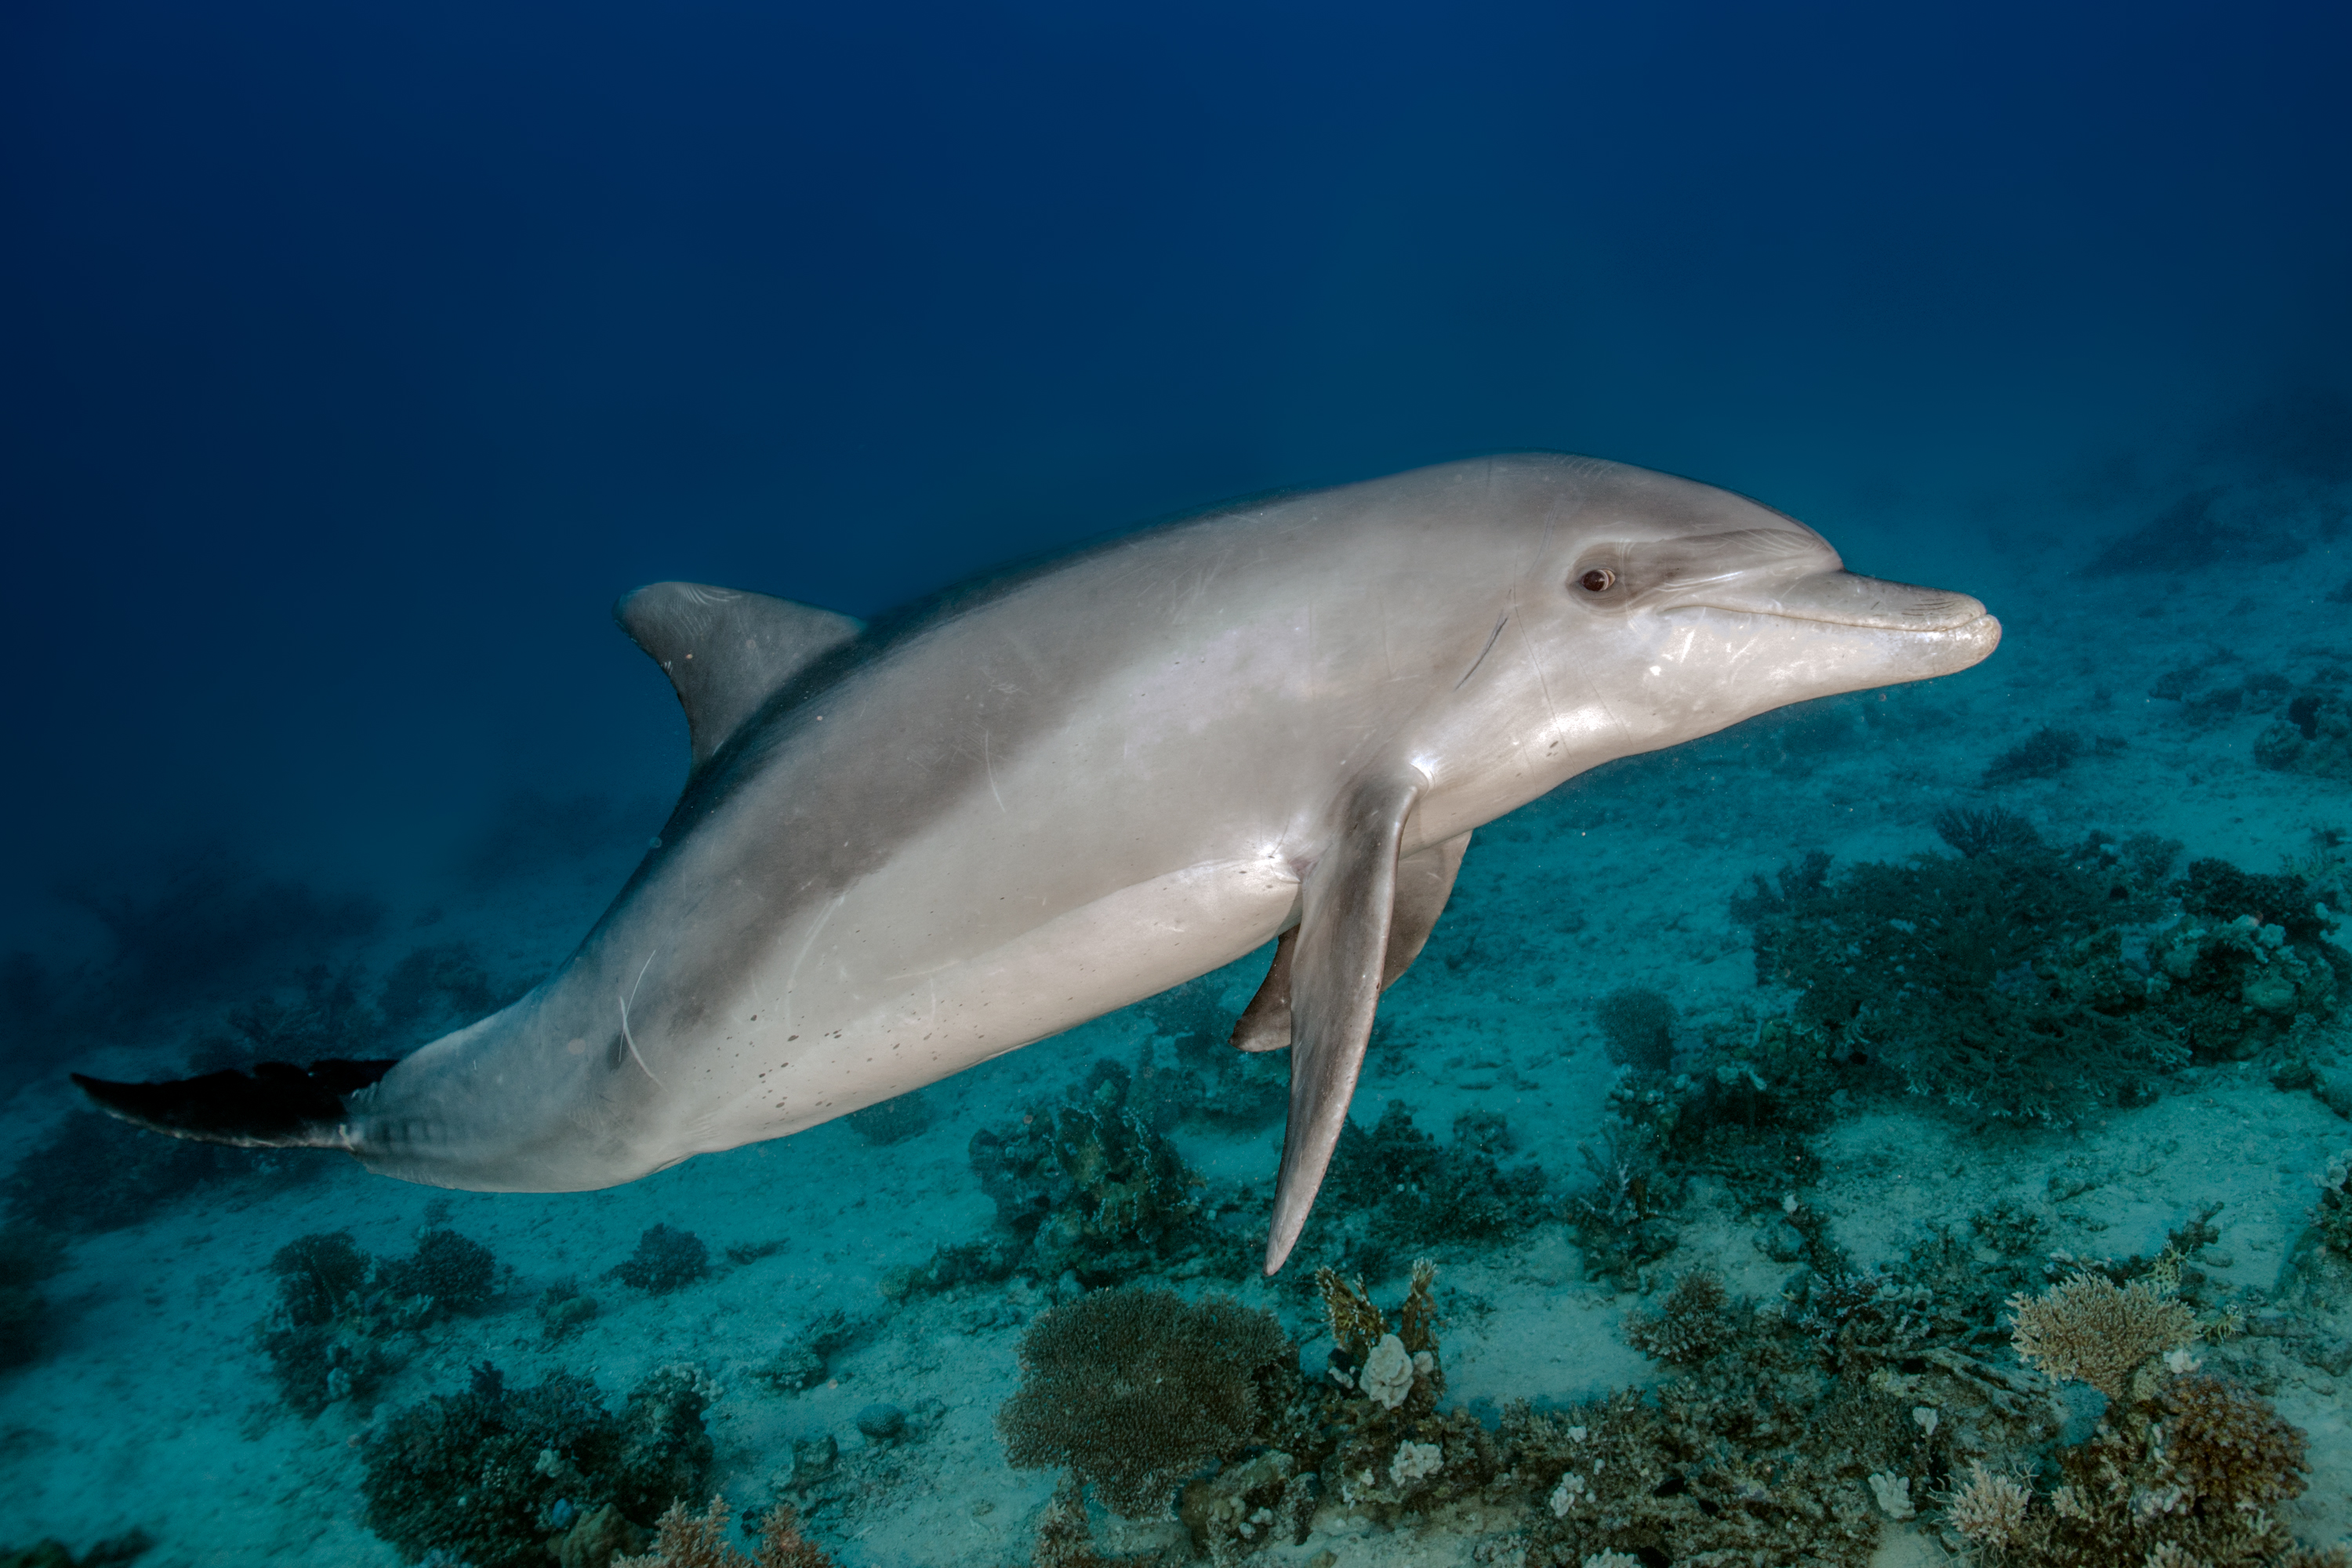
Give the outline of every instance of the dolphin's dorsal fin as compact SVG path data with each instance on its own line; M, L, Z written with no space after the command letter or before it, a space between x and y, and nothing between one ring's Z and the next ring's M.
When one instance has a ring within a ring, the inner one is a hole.
M671 681L688 721L692 764L699 768L772 694L825 653L857 636L863 624L844 615L761 595L690 583L665 582L640 588L619 600L614 613L628 635L659 664Z

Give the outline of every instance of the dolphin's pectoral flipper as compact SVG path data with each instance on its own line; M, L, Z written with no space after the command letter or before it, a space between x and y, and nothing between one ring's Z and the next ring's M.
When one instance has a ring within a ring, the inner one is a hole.
M1231 1037L1231 1045L1244 1052L1259 1052L1287 1047L1291 1042L1291 980L1293 961L1300 927L1293 927L1280 935L1267 975L1236 1023Z
M863 623L836 613L761 595L672 581L639 588L618 602L614 613L626 632L667 673L688 721L692 763L699 768L775 690L826 653L858 635Z
M1397 887L1381 979L1382 991L1394 984L1415 961L1447 902L1471 835L1466 833L1400 859L1397 868ZM1265 979L1236 1023L1230 1043L1239 1050L1256 1052L1287 1047L1291 1036L1290 1007L1292 962L1299 927L1282 932Z
M1471 836L1466 832L1398 860L1392 922L1387 943L1381 986L1383 992L1401 979L1419 955L1447 903Z
M256 1147L341 1146L339 1128L345 1117L345 1098L380 1079L397 1061L331 1058L303 1066L264 1061L247 1072L227 1069L173 1082L132 1084L101 1080L73 1073L72 1079L100 1109L122 1120L153 1131L198 1141Z
M1360 780L1346 800L1335 838L1305 879L1301 921L1289 970L1292 1040L1290 1107L1265 1268L1269 1276L1278 1270L1298 1238L1345 1122L1378 1001L1397 898L1398 848L1406 816L1425 783L1418 772L1409 768Z

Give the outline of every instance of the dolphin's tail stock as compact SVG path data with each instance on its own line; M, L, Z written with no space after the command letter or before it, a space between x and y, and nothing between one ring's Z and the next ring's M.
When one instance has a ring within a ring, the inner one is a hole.
M304 1066L276 1062L257 1063L250 1071L225 1070L163 1083L120 1083L73 1073L72 1079L100 1110L137 1126L190 1140L252 1147L345 1147L346 1097L377 1082L397 1061L330 1058Z

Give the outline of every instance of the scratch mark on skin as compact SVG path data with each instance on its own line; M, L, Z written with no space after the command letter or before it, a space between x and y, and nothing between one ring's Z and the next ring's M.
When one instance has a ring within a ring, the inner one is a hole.
M653 1074L635 1042L629 1019L629 1006L659 949L656 949L646 959L628 993L618 994L622 1032L631 1056L651 1081L666 1091L666 1087L656 1075Z
M1507 610L1498 619L1480 654L1462 678L1457 681L1454 689L1459 691L1475 673L1494 648L1510 617L1510 612Z
M816 941L845 900L846 895L836 895L828 904L809 932L785 977L783 988L783 1031L788 1038L795 1033L793 998L800 972Z
M1002 812L1009 816L1009 809L1003 801L994 778L990 746L990 732L983 729L983 763L992 795Z

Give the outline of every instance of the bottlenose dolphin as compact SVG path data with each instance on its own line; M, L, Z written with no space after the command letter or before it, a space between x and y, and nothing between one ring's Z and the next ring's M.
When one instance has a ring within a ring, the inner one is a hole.
M161 1131L218 1141L341 1148L383 1174L474 1191L569 1191L617 1185L698 1154L784 1135L930 1082L1229 963L1279 937L1269 976L1234 1033L1241 1048L1290 1047L1291 1100L1265 1268L1278 1270L1298 1237L1345 1121L1380 993L1413 962L1446 901L1471 832L1603 762L1685 742L1792 701L1956 672L1988 656L2000 629L1975 598L1853 575L1811 529L1736 494L1661 473L1582 458L1534 453L1462 461L1359 484L1232 505L955 591L877 625L747 592L660 583L621 600L618 619L670 678L689 721L692 771L656 845L577 951L524 998L394 1063L329 1062L144 1086L77 1079L102 1107Z

